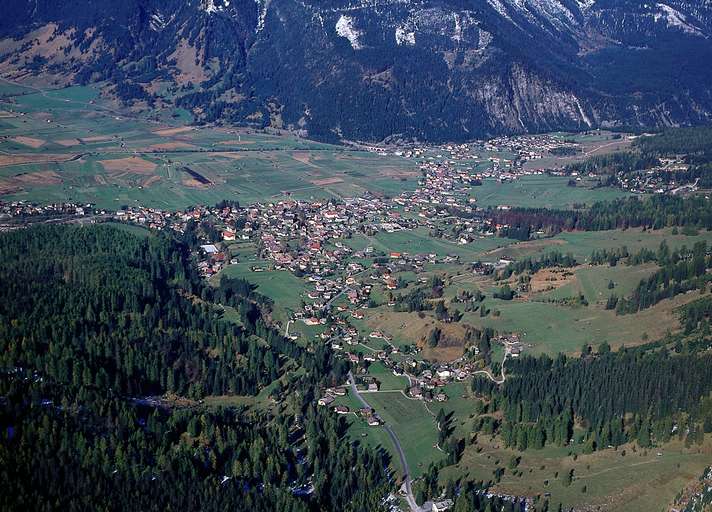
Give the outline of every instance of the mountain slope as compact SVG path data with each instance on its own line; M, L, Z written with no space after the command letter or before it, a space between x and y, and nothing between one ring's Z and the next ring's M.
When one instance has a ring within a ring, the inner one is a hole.
M469 139L493 134L624 125L651 126L708 123L712 110L712 50L712 4L704 0L671 0L656 4L633 0L367 0L349 2L340 0L130 0L117 4L105 0L64 2L61 7L48 0L13 0L0 24L0 71L52 73L61 81L110 80L118 97L153 102L166 82L179 105L194 109L201 121L219 120L290 128L320 139L380 140L389 137L447 140Z

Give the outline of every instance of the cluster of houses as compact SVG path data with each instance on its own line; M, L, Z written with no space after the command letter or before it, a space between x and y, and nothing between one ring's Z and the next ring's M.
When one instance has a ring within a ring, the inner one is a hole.
M265 256L274 261L277 267L299 274L305 273L318 276L328 276L339 270L345 270L345 259L354 252L345 241L358 232L377 232L383 229L394 230L405 229L391 217L391 210L395 207L390 201L368 196L340 201L301 201L287 200L265 205L245 226L242 230L254 231L256 222L259 227L259 240Z
M509 153L514 155L513 161L514 173L520 174L528 172L522 170L523 164L528 161L539 160L548 154L564 150L568 151L573 154L581 151L581 145L560 135L548 134L501 136L489 140L484 143L484 147L486 151L501 153Z
M317 404L323 407L331 407L336 414L343 415L353 413L364 420L369 426L378 426L383 423L381 419L375 411L366 407L351 411L350 408L344 405L334 405L338 398L346 396L348 392L346 387L334 387L326 390L322 397L318 399Z
M659 158L659 165L649 167L635 172L621 171L612 176L602 174L601 178L606 179L607 183L617 185L622 189L637 194L670 194L674 195L684 192L694 192L698 190L699 178L694 178L694 181L680 181L671 177L671 173L686 173L690 167L683 156L664 158ZM579 179L577 172L564 170L561 174L565 174ZM600 177L594 173L588 173L589 178Z
M96 209L92 204L75 203L71 202L63 203L54 203L41 205L25 201L14 201L6 202L0 201L0 216L8 217L26 217L56 215L74 215L107 214L105 210Z

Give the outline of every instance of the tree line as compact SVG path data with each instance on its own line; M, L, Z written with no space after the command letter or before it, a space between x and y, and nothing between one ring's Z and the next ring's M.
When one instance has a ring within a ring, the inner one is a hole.
M613 353L605 343L595 355L586 350L580 358L571 358L562 354L553 359L547 356L531 357L508 361L508 379L499 387L487 379L476 378L472 384L473 391L487 399L483 412L488 415L500 410L503 418L480 423L501 435L506 445L521 449L540 448L549 443L564 446L572 442L574 422L583 427L586 446L590 450L611 445L616 446L633 441L644 447L668 441L674 430L688 432L689 442L699 442L703 432L712 431L712 410L704 406L706 398L712 390L712 375L707 369L712 362L710 353L670 353L666 350L624 349Z
M4 510L223 510L231 508L261 511L384 510L382 501L392 485L388 454L347 440L345 420L315 405L322 388L344 380L349 362L336 361L328 345L309 352L284 339L266 321L260 308L264 300L246 283L227 279L214 290L199 279L185 246L161 233L142 238L109 226L43 226L0 235L0 345L0 507ZM251 395L272 383L271 408L201 406L206 395ZM241 327L223 320L215 298L239 308ZM174 406L143 395L166 395L180 398ZM284 373L285 366L302 368L300 372Z

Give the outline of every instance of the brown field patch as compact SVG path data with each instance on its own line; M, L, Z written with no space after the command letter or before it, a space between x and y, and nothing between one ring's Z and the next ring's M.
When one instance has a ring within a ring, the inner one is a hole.
M424 339L431 331L427 331L417 343L422 350L421 354L423 358L431 361L442 362L447 362L452 361L462 356L464 352L464 345L465 329L462 324L436 322L433 327L437 326L442 332L439 344L435 347L429 347Z
M379 311L372 316L367 317L367 325L372 329L381 331L394 337L397 345L398 340L416 344L423 349L421 356L426 359L440 362L451 361L463 355L464 347L465 326L460 323L447 324L435 320L431 314L426 314L422 319L415 313L387 311ZM426 338L435 327L439 328L442 333L440 344L436 347L427 347Z
M17 136L10 139L15 142L32 148L37 149L43 146L47 141L40 139L31 137L23 136Z
M0 195L14 194L23 190L19 185L13 183L8 180L0 179Z
M84 143L102 142L111 140L111 136L93 136L89 137L84 137L80 138L80 141Z
M530 285L530 293L535 293L553 290L565 285L576 280L576 276L573 269L553 268L546 269L543 269L531 276Z
M161 136L167 137L191 131L193 131L193 127L183 126L184 127L167 128L153 131L154 134Z
M236 152L213 152L212 155L230 159L238 160L244 158L245 156L244 154Z
M0 118L12 118L16 117L16 115L10 112L4 111L5 110L0 110Z
M148 147L148 150L153 151L169 151L179 149L196 149L196 146L185 142L167 142L163 143L154 144Z
M189 176L184 176L181 181L184 186L191 188L204 189L209 188L210 184L206 183L202 183L196 179Z
M95 174L94 177L95 182L100 185L106 185L108 184L105 176L100 174Z
M62 182L60 175L54 171L39 171L41 172L25 173L14 176L13 179L24 185L56 185Z
M416 171L400 169L396 168L381 168L379 172L380 175L385 177L400 178L408 178L420 176L420 173Z
M59 145L66 147L69 147L81 144L81 140L75 138L73 139L67 139L55 140L54 142Z
M320 186L326 186L341 183L345 180L341 179L343 178L333 177L332 178L328 178L312 180L310 182L315 185Z
M311 154L307 152L294 152L290 154L290 157L299 162L312 167L319 168L319 166L315 164L311 161Z
M135 174L148 175L152 173L158 166L154 163L135 156L120 159L104 160L99 162L107 171L114 172L127 172Z
M4 154L0 154L0 167L15 165L46 163L59 163L68 161L76 157L78 155L39 154L26 155L24 154L14 154L8 155Z
M157 182L160 181L161 177L157 175L150 177L142 182L141 185L143 188L147 188L151 186Z
M19 192L25 189L26 186L36 186L57 185L62 183L61 176L54 171L41 171L30 173L23 173L8 178L0 179L0 194L7 194Z

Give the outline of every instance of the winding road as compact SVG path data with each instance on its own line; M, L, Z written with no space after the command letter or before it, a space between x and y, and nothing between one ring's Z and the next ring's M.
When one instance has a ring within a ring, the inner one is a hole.
M390 426L384 423L384 428L389 435L397 451L403 470L403 479L405 484L406 494L406 500L412 512L420 512L420 507L418 506L412 491L412 481L407 461L404 453L398 438ZM373 409L361 395L356 386L355 381L350 371L347 378L353 394L365 408Z
M504 365L507 359L508 352L505 352L501 365L501 377L499 380L494 378L494 376L487 370L483 370L475 371L472 375L484 374L492 381L496 384L501 384L505 382L506 378L505 373L505 369Z

